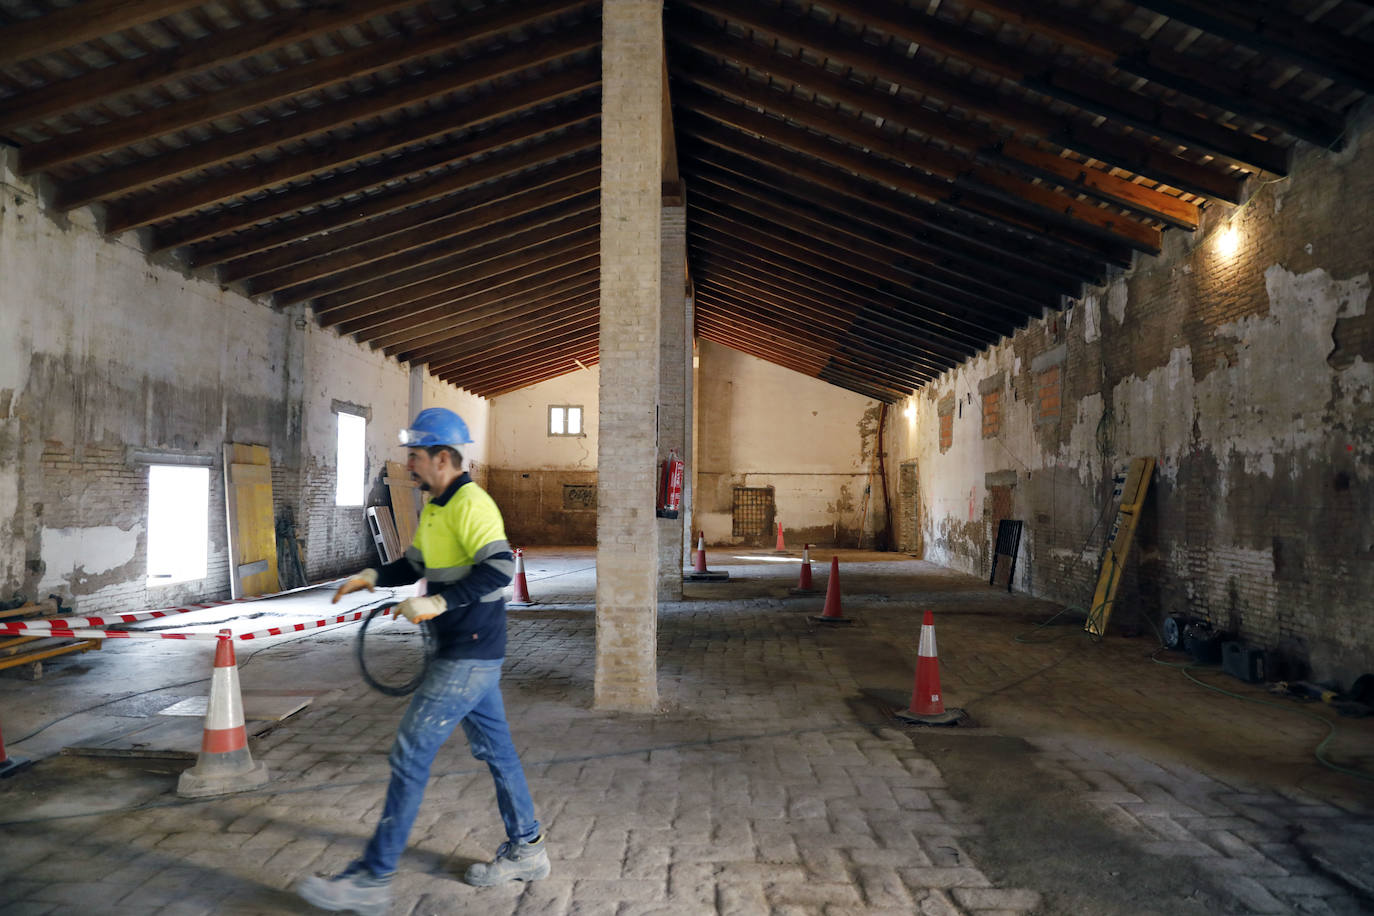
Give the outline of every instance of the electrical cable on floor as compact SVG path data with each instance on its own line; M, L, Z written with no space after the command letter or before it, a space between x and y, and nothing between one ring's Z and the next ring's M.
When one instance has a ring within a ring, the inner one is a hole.
M209 681L211 677L207 676L182 682L154 687L110 699L66 714L50 721L15 740L7 742L10 747L15 746L38 735L49 728L75 716L119 702L151 693ZM323 630L314 630L255 650L247 655L239 665L241 669L260 653L319 634ZM354 610L365 610L395 599L395 590L387 589L388 597L367 602L359 606ZM340 625L344 627L358 622L354 621ZM332 631L338 627L328 627L327 631Z

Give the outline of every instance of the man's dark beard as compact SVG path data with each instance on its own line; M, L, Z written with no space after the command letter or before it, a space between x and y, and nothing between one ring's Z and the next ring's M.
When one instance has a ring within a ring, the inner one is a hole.
M430 485L413 473L410 475L414 481L415 480L419 487L423 491L428 491L431 489Z

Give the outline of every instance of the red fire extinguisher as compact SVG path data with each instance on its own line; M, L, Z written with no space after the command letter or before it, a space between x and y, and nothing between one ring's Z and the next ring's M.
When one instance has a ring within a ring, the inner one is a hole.
M679 515L683 487L684 463L678 456L676 450L670 450L668 459L659 463L659 480L656 513L657 517L676 519Z

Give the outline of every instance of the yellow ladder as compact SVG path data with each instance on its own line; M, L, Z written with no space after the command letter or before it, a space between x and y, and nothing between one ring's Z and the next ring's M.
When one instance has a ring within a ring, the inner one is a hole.
M1148 490L1156 462L1155 457L1142 457L1133 459L1125 481L1121 489L1121 502L1108 536L1093 600L1084 629L1096 636L1104 636L1120 582L1120 577L1133 541L1133 537Z

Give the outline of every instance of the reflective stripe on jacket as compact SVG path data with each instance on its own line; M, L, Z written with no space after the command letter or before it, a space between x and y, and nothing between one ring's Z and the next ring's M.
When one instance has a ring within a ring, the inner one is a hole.
M424 575L429 595L443 595L448 609L432 620L437 638L436 655L442 658L504 658L506 639L504 588L514 579L515 560L504 531L504 523L495 501L464 473L443 493L433 498L422 510L414 539L403 558L379 571L379 585L388 586L412 582Z

